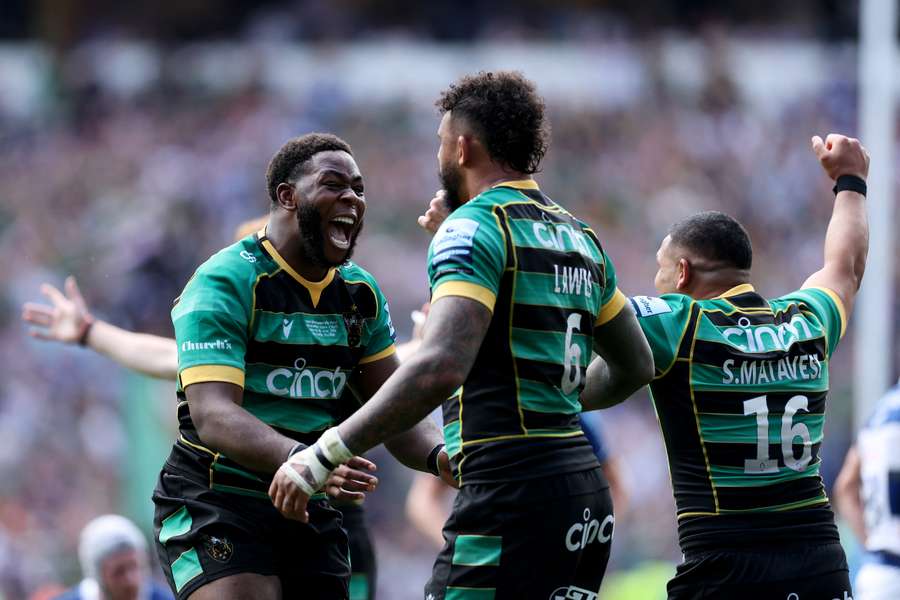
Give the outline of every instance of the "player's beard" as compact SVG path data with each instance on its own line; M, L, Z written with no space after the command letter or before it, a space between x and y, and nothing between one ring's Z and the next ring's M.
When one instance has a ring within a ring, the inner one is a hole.
M337 262L330 262L325 254L325 239L323 233L322 220L321 215L313 204L301 204L297 210L297 218L300 242L304 256L317 266L327 268L337 267L351 259L359 234L364 223L360 223L350 240L350 245L341 261Z
M466 202L460 197L462 182L462 175L460 170L456 165L450 164L440 165L439 172L439 177L442 187L445 192L444 200L448 209L452 212Z

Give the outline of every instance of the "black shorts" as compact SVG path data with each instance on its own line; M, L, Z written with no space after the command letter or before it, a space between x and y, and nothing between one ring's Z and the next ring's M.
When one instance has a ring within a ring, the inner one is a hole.
M450 517L443 531L445 544L435 562L432 577L425 589L426 600L554 600L559 599L596 600L609 557L614 521L608 485L599 468L588 471L510 483L465 485L458 494Z
M376 588L376 561L373 546L365 520L365 514L362 505L334 505L343 514L343 527L349 536L349 543L351 567L352 572L349 587L350 600L374 600Z
M347 536L341 526L342 514L330 506L326 500L311 500L308 507L310 523L306 524L284 518L267 499L210 490L206 482L200 482L167 466L162 471L153 495L155 544L161 565L172 590L182 600L205 584L226 576L244 573L279 576L284 597L323 600L347 600L350 574Z
M732 600L850 600L852 594L845 554L839 542L782 549L775 546L744 551L706 552L687 556L684 563L677 567L676 576L668 583L668 600L700 600L725 598Z

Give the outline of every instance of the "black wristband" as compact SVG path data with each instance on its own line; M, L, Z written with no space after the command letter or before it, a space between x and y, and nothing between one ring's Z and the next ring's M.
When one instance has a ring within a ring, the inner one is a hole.
M294 455L307 448L308 446L302 442L298 442L298 443L294 445L288 453L287 458L290 459Z
M865 180L855 175L841 175L836 180L833 190L835 195L842 191L851 191L856 192L864 196L867 194L867 185Z
M332 471L336 469L338 465L334 465L331 461L327 459L321 447L317 443L315 446L315 455L318 460L328 471Z
M434 447L430 452L426 460L426 466L427 470L437 477L440 477L440 470L438 464L438 456L441 450L445 449L445 444L441 443Z

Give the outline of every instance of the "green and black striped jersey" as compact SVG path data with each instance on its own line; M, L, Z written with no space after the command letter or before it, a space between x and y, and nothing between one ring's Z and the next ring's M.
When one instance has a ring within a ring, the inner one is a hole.
M614 317L627 302L616 286L615 271L593 231L540 192L533 180L501 183L455 210L443 224L430 244L428 266L433 302L445 296L465 296L485 304L494 314L473 368L462 386L443 406L445 440L456 472L462 484L509 481L584 470L598 464L579 426L579 395L584 385L584 374L591 356L594 327Z
M197 269L172 310L179 359L178 408L180 435L175 447L176 468L208 472L210 488L265 497L271 476L253 472L204 445L193 424L183 390L193 383L216 381L232 383L243 387L243 408L287 437L310 444L327 428L346 418L352 397L348 383L357 365L381 359L394 352L394 334L387 303L371 274L350 262L331 270L321 282L309 282L289 266L262 231L218 252Z
M630 299L655 356L656 376L650 387L666 446L676 502L682 546L733 544L734 528L749 528L759 537L785 531L784 523L806 524L823 535L837 537L819 469L828 380L828 361L842 334L845 318L840 300L829 289L809 288L767 301L745 283L712 300L696 300L675 293L657 298L641 296Z

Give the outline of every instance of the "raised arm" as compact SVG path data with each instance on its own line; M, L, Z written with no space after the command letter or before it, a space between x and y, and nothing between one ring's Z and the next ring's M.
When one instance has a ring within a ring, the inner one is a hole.
M630 304L626 303L619 313L609 321L595 328L594 333L594 350L600 356L591 362L587 370L585 387L580 398L584 411L610 407L623 401L652 379L654 372L654 362L650 347L639 325Z
M828 176L837 182L839 190L834 200L834 209L826 234L824 246L824 263L822 268L810 276L803 285L804 288L815 287L827 288L836 294L842 303L847 316L851 311L862 279L867 257L869 233L865 197L861 192L844 189L845 182L853 183L855 177L864 182L868 174L869 154L858 140L837 134L829 134L824 141L818 136L812 138L812 148Z
M36 338L71 344L81 344L125 367L152 377L174 380L177 375L177 347L174 339L124 330L92 316L74 278L70 276L65 281L65 294L50 284L42 284L41 291L51 301L51 306L35 303L26 303L23 307L22 320L34 326L29 333Z

